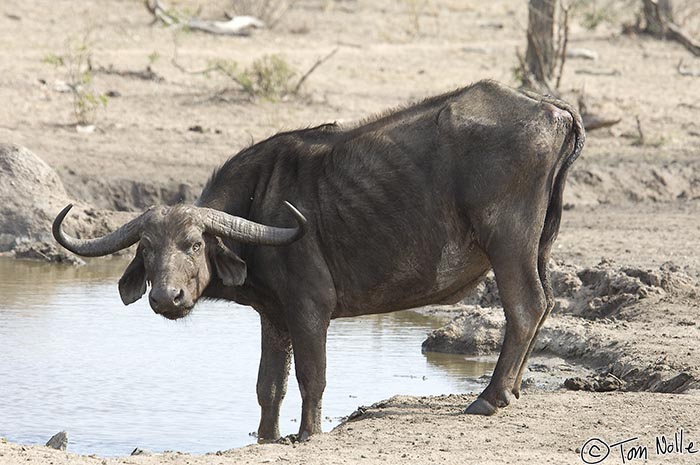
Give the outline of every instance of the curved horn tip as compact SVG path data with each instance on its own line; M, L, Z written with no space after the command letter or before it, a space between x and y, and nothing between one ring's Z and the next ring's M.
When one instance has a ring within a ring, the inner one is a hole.
M59 216L65 215L66 214L73 208L74 204L70 203L64 207L58 215Z
M60 211L54 220L52 227L52 232L54 237L57 241L63 245L60 240L61 230L61 225L63 221L71 209L73 208L74 204L69 204Z
M289 202L288 201L284 201L284 203L291 212L295 217L298 223L305 225L307 224L307 220L305 216L293 205Z

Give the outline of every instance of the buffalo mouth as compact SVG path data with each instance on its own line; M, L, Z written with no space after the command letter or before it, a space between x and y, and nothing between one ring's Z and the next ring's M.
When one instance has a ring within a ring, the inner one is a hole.
M154 310L154 312L160 315L169 320L175 320L183 318L189 315L193 307L191 305L186 307L182 307L163 309Z

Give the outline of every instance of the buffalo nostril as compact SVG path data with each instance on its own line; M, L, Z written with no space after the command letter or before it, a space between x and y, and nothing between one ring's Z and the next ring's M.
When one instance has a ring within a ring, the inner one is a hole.
M175 296L173 300L174 304L179 305L183 302L184 298L184 290L180 289L178 294Z

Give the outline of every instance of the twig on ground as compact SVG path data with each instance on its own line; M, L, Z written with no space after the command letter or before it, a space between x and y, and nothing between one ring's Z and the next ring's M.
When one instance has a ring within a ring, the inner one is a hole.
M110 75L115 75L123 77L158 82L163 82L165 79L152 70L151 66L149 65L143 70L123 70L115 69L112 64L108 67L101 66L94 66L90 60L88 60L88 69L94 73Z
M583 68L585 69L579 69L575 70L575 74L579 74L599 76L617 76L622 75L620 71L615 69L609 70L601 70L589 69Z
M609 127L617 124L622 120L619 118L615 119L602 117L589 113L586 102L585 89L582 89L579 94L578 101L579 112L582 117L584 127L588 132L598 129Z
M642 128L641 122L639 117L637 114L636 119L636 124L638 133L638 137L637 141L635 141L634 145L642 146L645 145L645 137Z
M583 114L582 117L584 128L589 132L594 130L599 129L610 127L615 125L622 121L620 118L614 119L607 119L598 116L594 114Z
M292 93L297 95L302 85L309 76L322 64L328 60L338 52L339 48L337 47L332 50L329 54L324 57L319 59L310 67L308 71L302 75L292 92Z
M680 75L685 76L696 77L700 77L700 71L692 70L684 66L682 58L677 65L677 70Z
M203 20L196 18L192 18L186 21L185 26L190 29L197 30L213 34L224 35L247 36L251 34L253 29L260 28L264 28L265 24L257 18L250 16L238 16L226 21Z
M218 35L224 35L247 36L251 34L253 29L260 28L264 28L265 24L257 18L250 16L235 16L225 21L207 20L203 20L195 16L187 19L182 19L170 12L168 8L159 0L144 0L145 7L154 16L153 25L159 21L169 27L182 27Z

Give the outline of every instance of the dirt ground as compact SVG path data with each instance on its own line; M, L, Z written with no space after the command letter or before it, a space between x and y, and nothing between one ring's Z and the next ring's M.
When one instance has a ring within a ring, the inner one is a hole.
M488 78L514 84L515 49L525 50L526 2L518 0L475 1L299 0L273 30L261 30L246 38L179 32L150 24L151 18L140 1L78 2L63 0L4 0L0 8L0 141L26 146L57 171L70 197L99 209L135 211L154 203L192 201L213 169L246 145L280 131L334 121L351 122L400 104ZM459 414L473 397L394 398L368 410L358 418L304 444L253 446L200 457L181 454L113 459L71 455L42 448L0 443L0 463L112 463L372 463L406 461L417 463L583 463L579 450L588 439L597 436L609 444L638 437L632 444L648 446L649 463L696 463L700 454L656 454L656 435L673 436L681 427L695 450L700 449L700 394L693 389L700 374L697 278L700 274L700 78L679 75L678 63L700 72L700 62L678 44L619 34L621 21L633 19L629 13L592 31L582 26L582 16L572 16L569 48L595 51L597 60L568 59L562 81L563 96L574 103L584 87L589 111L622 119L618 125L590 133L582 156L573 167L566 192L567 205L553 259L566 266L594 267L604 259L613 269L658 270L667 263L688 278L688 287L654 293L624 304L612 315L554 312L552 328L569 319L589 331L580 333L578 341L590 341L584 362L599 369L616 365L637 376L658 376L661 382L683 374L685 394L648 393L651 383L630 384L636 392L590 393L528 389L519 402L490 419L469 417ZM250 98L221 73L187 74L170 63L177 43L178 62L190 70L204 69L214 59L234 60L244 67L265 54L279 54L300 73L337 47L338 52L308 77L299 96L273 101ZM76 132L70 93L60 92L66 72L45 62L47 57L69 53L67 42L88 32L93 65L121 71L143 71L149 63L160 79L150 80L98 72L94 76L95 91L117 93L97 115L93 134ZM208 2L201 14L219 16L228 2ZM623 463L616 445L604 463ZM197 1L179 1L176 8L196 10ZM686 24L691 30L700 31L698 16Z

